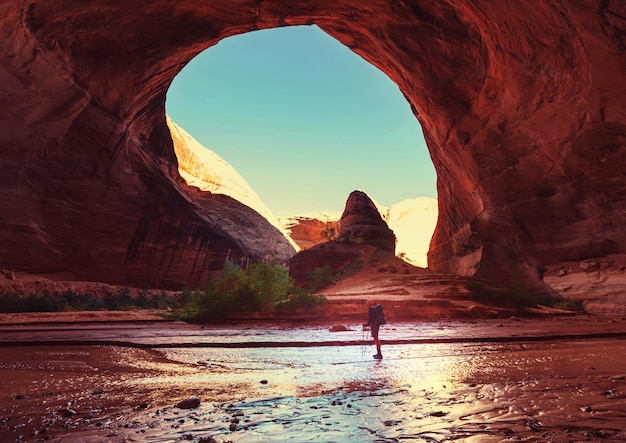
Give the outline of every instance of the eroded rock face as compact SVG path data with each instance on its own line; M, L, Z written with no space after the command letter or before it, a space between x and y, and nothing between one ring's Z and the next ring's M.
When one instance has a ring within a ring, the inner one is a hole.
M392 255L395 251L395 236L391 230L383 220L378 210L370 198L363 191L353 191L349 196L343 213L339 221L339 229L336 241L363 244L368 244L392 253Z
M364 266L359 261L373 249L378 249L393 258L395 249L395 236L384 220L373 202L366 193L359 191L353 191L347 199L345 208L338 222L338 234L335 240L323 242L305 250L299 252L292 257L289 264L289 274L299 286L307 286L309 277L315 268L329 267L333 274L341 269L351 265L358 267Z
M229 256L254 256L268 251L257 238L266 222L231 199L194 191L180 179L164 112L165 95L171 80L193 56L228 36L264 28L289 25L316 24L386 73L401 88L421 123L438 176L439 218L428 259L433 270L521 282L539 289L542 265L626 251L626 19L626 7L620 0L567 2L525 1L502 3L487 0L422 2L393 0L373 2L314 0L305 2L222 0L201 3L193 1L86 0L81 2L1 1L0 5L0 267L33 272L69 271L84 279L147 284L164 281L193 280L204 268Z
M396 254L409 263L423 268L427 268L427 255L431 239L437 222L438 210L437 200L425 197L419 197L414 199L408 199L387 207L380 206L374 202L381 216L396 237ZM279 221L282 227L298 245L301 249L306 249L335 238L338 231L338 222L342 213L316 213L303 216L280 217Z
M259 240L267 240L268 244L264 247L268 254L276 255L279 260L286 260L293 254L298 247L283 229L278 220L250 186L244 178L240 176L230 164L196 140L168 117L167 124L170 131L178 163L178 171L187 184L215 194L221 194L229 196L260 214L273 226L280 230L287 240L293 246L293 250L285 247L283 239L276 237L275 232L265 231L260 231L256 234ZM262 229L266 225L261 225Z
M341 270L352 265L358 268L363 266L361 262L366 255L364 251L375 249L374 247L368 245L345 242L337 242L333 241L316 245L308 249L300 251L291 258L289 265L289 275L298 286L305 288L309 286L312 273L316 268L323 268L328 266L333 275L337 273Z
M329 217L324 214L317 214L319 215L284 217L278 219L283 228L301 249L308 249L318 244L332 240L336 237L338 230L338 221L340 214L335 217Z

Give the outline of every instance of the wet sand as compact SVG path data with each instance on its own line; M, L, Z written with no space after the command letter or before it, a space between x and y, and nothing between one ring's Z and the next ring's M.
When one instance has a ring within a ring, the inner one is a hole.
M370 357L374 350L356 324L347 324L351 331L331 333L327 325L287 326L248 325L203 327L176 323L101 324L4 326L0 334L3 344L0 362L0 441L117 442L128 441L191 442L226 441L246 442L289 441L467 441L471 442L522 441L626 441L626 321L621 318L568 318L412 323L389 325L383 329L385 359L376 362ZM180 409L174 405L189 397L198 397L202 402L196 409Z

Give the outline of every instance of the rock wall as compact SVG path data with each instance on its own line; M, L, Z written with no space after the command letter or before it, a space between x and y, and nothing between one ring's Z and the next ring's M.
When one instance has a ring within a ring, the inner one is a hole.
M229 196L260 214L273 226L279 229L295 250L299 249L298 245L291 239L278 220L245 180L230 164L206 147L202 145L167 116L166 122L170 131L178 164L178 170L182 177L188 185L196 187L203 191L208 191L215 194L221 194ZM266 245L267 251L273 253L278 252L279 257L283 259L287 258L291 251L287 249L274 251L272 246ZM278 244L282 245L282 238L274 239L275 234L268 232L263 233L259 232L259 238L267 237Z
M1 0L0 5L0 263L0 267L34 272L71 271L79 278L144 284L198 279L199 271L231 254L255 256L265 253L272 242L259 240L259 233L273 232L263 219L228 198L194 191L181 180L165 120L164 97L173 77L199 52L232 35L269 27L315 24L386 73L402 90L422 125L438 176L439 220L428 257L433 270L512 281L541 290L541 267L563 260L574 260L626 251L626 6L619 0L582 0L577 2L460 0L435 2L384 0L374 2L314 0L305 2L222 0L201 3L189 0L48 2L41 0Z
M283 228L296 243L300 249L308 249L318 244L332 240L336 237L338 230L338 221L340 217L339 212L334 216L330 217L323 213L306 216L280 217L279 220Z

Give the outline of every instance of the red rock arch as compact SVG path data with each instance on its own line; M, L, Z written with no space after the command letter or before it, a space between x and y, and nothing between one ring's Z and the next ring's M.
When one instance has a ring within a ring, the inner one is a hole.
M436 271L479 275L496 279L520 279L530 286L540 286L540 266L557 261L626 251L625 123L626 119L626 11L618 1L536 2L382 0L369 2L216 0L211 2L180 1L98 0L59 3L33 0L0 3L0 101L0 161L3 171L0 210L1 266L34 272L72 271L80 278L130 284L170 285L201 280L204 270L228 254L254 256L268 250L268 241L279 255L289 256L289 249L264 222L229 199L196 193L181 182L164 118L165 93L172 79L196 54L228 36L268 27L315 24L386 73L403 91L421 123L438 176L440 216L428 260ZM258 239L258 229L268 232L265 242Z

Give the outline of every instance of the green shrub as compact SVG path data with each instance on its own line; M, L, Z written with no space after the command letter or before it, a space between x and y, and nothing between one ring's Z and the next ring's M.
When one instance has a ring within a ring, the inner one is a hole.
M558 298L552 307L559 309L580 312L585 312L584 304L582 299L575 300L562 298Z
M537 307L540 305L560 309L584 312L582 301L568 300L562 297L548 294L535 294L518 286L514 287L503 287L495 285L485 281L471 281L464 286L471 292L470 299L489 305L518 309L524 309Z
M315 267L311 272L308 277L308 289L312 292L316 292L332 283L333 279L333 273L330 265L326 264L325 266L321 267Z
M294 291L283 300L278 302L275 306L275 312L281 314L293 313L307 311L317 307L326 305L327 301L326 297L322 295L311 294L298 288L294 288Z
M489 305L520 309L524 308L533 307L537 305L532 294L526 293L508 288L504 288L492 285L486 282L473 281L466 284L466 287L471 293L470 299Z
M296 287L285 268L277 264L269 264L261 262L251 264L247 270L243 270L234 264L227 262L222 274L210 280L200 293L182 295L186 302L181 311L188 315L187 319L199 322L229 317L236 312L262 312L269 313L276 312L277 307L284 312L297 309L308 304L319 304L321 299L302 292Z
M178 302L172 297L163 292L150 298L145 291L132 298L130 288L122 288L117 293L113 293L101 298L89 293L79 293L69 290L60 293L48 294L24 294L17 292L9 292L5 290L0 290L0 312L8 313L27 312L51 312L70 311L119 310L176 307Z

